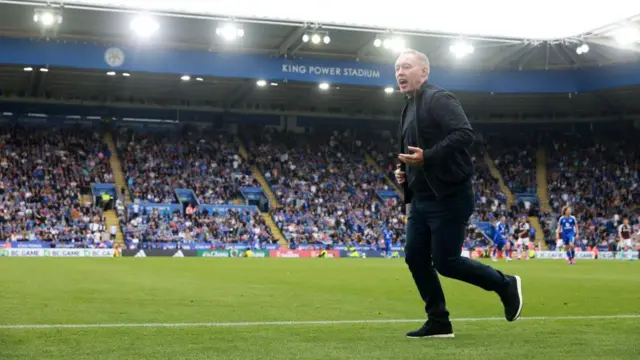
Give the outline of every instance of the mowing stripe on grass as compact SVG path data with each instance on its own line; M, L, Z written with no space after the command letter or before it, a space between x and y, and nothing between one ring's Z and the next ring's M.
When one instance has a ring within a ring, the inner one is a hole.
M30 324L0 325L0 330L5 329L47 329L78 328L82 329L87 328L122 328L137 327L150 328L173 327L235 327L258 326L278 326L301 325L337 325L403 323L411 323L424 322L424 319L375 319L371 320L338 320L316 321L285 321L263 322L211 322L189 323L139 323L85 324ZM570 320L625 319L640 319L640 314L628 314L624 315L563 316L550 316L522 317L518 320L531 321ZM504 318L494 317L486 317L484 318L464 318L452 319L452 322L504 321Z

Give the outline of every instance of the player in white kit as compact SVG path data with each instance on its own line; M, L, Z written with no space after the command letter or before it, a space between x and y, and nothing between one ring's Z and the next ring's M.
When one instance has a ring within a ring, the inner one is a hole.
M517 225L515 235L516 239L517 259L520 260L524 250L526 260L529 260L528 251L531 245L530 240L530 225L528 221L527 217L523 216Z

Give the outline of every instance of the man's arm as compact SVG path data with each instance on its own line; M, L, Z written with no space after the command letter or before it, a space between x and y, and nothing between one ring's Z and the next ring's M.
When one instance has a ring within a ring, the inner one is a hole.
M468 148L473 142L475 138L473 130L461 105L457 99L450 92L436 92L433 96L430 106L430 110L435 119L439 123L446 134L445 138L429 149L424 149L424 158L425 162L434 162L456 151Z

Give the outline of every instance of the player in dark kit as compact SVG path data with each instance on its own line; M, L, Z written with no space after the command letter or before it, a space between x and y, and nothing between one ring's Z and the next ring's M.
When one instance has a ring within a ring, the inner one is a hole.
M401 92L406 98L399 129L399 165L395 174L397 182L402 185L408 210L408 219L406 229L406 261L425 306L427 321L421 328L406 335L411 338L442 337L453 338L454 334L438 274L463 281L499 295L508 321L514 321L520 316L523 305L521 279L517 276L506 275L480 262L460 256L467 226L474 209L474 197L472 184L473 166L468 150L474 140L474 132L458 100L450 93L427 82L430 70L428 57L414 50L404 50L395 63L396 78Z
M622 224L618 228L619 246L619 253L622 253L621 258L624 259L625 255L628 260L633 260L633 252L632 229L629 224L629 220L625 217Z

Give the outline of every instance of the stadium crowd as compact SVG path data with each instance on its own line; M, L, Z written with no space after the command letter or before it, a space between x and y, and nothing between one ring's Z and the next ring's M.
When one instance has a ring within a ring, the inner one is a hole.
M235 138L224 133L204 134L191 132L155 134L120 129L117 144L135 211L126 211L121 200L115 204L128 247L168 247L200 243L215 246L231 242L271 244L277 241L260 214L234 210L210 214L190 206L182 212L143 211L143 203L178 203L174 188L193 189L201 204L228 204L239 198L241 186L260 186L251 174L250 165L254 164L261 169L281 206L272 206L270 210L275 222L293 247L321 245L361 244L376 247L387 237L400 246L403 241L404 218L398 197L378 194L378 190L396 190L393 178L397 149L395 137L362 132L357 138L348 132L316 132L309 134L292 134L264 128L247 128L242 137L250 153L249 161L242 160ZM85 246L105 247L112 242L113 230L106 228L102 209L81 202L92 182L113 183L109 159L111 155L98 133L76 130L29 129L12 126L0 129L0 236L6 240L52 240ZM583 247L615 244L617 227L626 216L634 226L640 222L640 147L630 136L587 136L551 134L546 137L551 213L539 213L546 241L552 249L555 245L555 228L561 206L572 205L582 233L579 240ZM488 140L489 145L480 141L471 149L476 171L473 179L476 197L476 211L471 220L494 223L497 215L506 215L511 228L522 215L538 215L537 209L517 204L507 208L507 200L483 160L484 151L489 151L513 193L536 191L535 160L536 145L518 140L506 143ZM367 162L365 153L369 153L380 166L382 172Z
M237 197L242 186L259 186L253 177L247 164L238 153L238 145L233 141L233 137L226 134L201 134L193 132L187 132L180 134L152 134L138 133L124 129L118 138L117 145L122 161L128 187L133 199L141 202L162 203L178 203L174 189L181 188L192 189L202 204L225 204Z
M515 221L518 215L516 209L507 209L507 199L505 194L501 192L498 182L492 177L488 168L484 160L484 145L478 141L471 150L472 159L474 163L475 172L473 180L475 195L476 197L475 202L476 210L473 216L473 221L481 221L492 222L496 220L496 214L504 215ZM393 173L396 167L398 146L396 137L384 137L376 136L372 134L367 142L367 151L381 167L386 175L399 187L395 182L395 178Z
M337 245L344 244L366 244L374 246L383 238L382 233L387 230L393 232L396 242L400 239L403 217L398 207L380 206L376 201L376 190L390 188L384 181L384 175L379 173L366 162L361 142L349 135L338 132L291 135L271 129L270 131L252 131L246 139L256 164L261 168L282 207L272 210L274 220L294 247L302 245L325 244ZM398 199L387 199L392 203Z
M544 218L550 242L555 238L556 222L561 207L568 204L572 206L574 215L578 221L581 233L579 240L582 246L595 246L615 248L617 237L617 229L624 217L628 217L633 225L640 223L640 149L636 136L618 133L616 134L578 134L554 136L548 145L548 179L550 195L550 203L555 215L545 214Z
M106 247L111 245L111 235L106 228L102 209L83 202L81 194L90 192L90 184L94 182L108 183L113 181L113 174L110 167L110 154L100 135L90 130L70 130L35 128L27 128L15 125L0 128L0 239L15 241L48 241L51 247L61 243L81 247Z
M476 211L474 212L472 220L488 222L493 222L497 220L495 215L505 215L509 219L515 220L517 216L514 209L507 209L507 197L501 190L497 180L492 176L488 167L484 160L484 148L479 144L473 147L472 158L474 161L475 172L473 180L475 196L476 196Z
M493 161L503 177L505 183L514 194L519 193L536 193L536 155L537 145L534 140L528 138L516 137L518 138L490 137L487 140L487 149L492 157Z
M200 211L194 207L184 213L177 211L171 212L154 209L148 212L144 210L132 213L123 225L123 234L128 248L185 248L192 245L199 245L213 248L241 242L255 244L259 247L276 242L260 213L248 210L241 210L229 209L223 212L210 212L206 210Z

